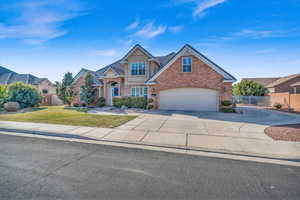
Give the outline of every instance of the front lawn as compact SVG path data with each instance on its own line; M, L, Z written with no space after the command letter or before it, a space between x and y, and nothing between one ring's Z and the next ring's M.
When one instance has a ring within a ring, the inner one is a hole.
M41 107L45 109L33 110L28 112L15 114L0 114L0 120L9 121L25 122L44 123L70 125L85 126L96 127L111 128L119 126L135 118L135 116L131 116L99 115L88 114L79 110L80 111L66 109L62 106L51 106L49 107Z

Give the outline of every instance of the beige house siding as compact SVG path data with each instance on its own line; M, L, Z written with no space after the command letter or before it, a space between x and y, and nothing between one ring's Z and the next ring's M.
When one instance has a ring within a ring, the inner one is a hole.
M129 64L125 65L125 84L136 84L143 83L148 79L149 75L149 63L147 55L146 55L141 51L137 49L128 57L128 63ZM145 64L145 75L132 76L131 73L131 66L133 63L137 63L140 62L144 62Z
M45 80L41 82L40 82L38 86L37 84L37 87L38 91L42 93L43 90L47 90L48 92L48 94L56 94L56 89L53 85L49 80Z

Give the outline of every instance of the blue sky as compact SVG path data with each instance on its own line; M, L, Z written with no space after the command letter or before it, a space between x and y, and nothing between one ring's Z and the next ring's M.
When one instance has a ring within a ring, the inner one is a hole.
M60 80L63 74L69 71L75 74L82 68L96 70L122 57L134 44L138 43L142 45L154 55L162 55L178 50L187 42L238 78L251 77L281 76L300 72L300 0L203 0L130 0L126 1L112 0L81 0L0 0L0 65L4 66L20 73L30 73L40 77L47 77L52 81Z

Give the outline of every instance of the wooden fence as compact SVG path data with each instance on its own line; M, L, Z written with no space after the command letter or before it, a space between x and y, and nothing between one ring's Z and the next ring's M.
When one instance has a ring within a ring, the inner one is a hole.
M296 111L300 111L300 94L281 93L280 93L273 93L269 94L269 95L273 105L276 103L278 103L283 104L284 108L287 108L292 109ZM278 99L281 99L279 103L278 100ZM280 97L282 98L277 98ZM273 98L273 102L272 100Z

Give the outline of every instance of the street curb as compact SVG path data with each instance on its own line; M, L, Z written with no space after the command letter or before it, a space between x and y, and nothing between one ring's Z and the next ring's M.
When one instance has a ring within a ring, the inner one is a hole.
M82 137L77 135L67 134L52 133L48 132L34 131L26 131L22 133L21 130L11 129L7 129L3 132L3 128L0 128L0 134L10 135L24 137L29 137L47 139L85 143L94 144L98 144L112 146L122 147L127 148L142 149L147 150L168 152L173 153L177 153L189 155L203 156L208 157L228 159L237 160L250 161L264 163L284 165L292 166L296 166L300 167L300 159L292 159L273 157L261 156L255 155L251 155L229 152L222 152L203 149L197 149L178 147L172 147L160 145L132 143L132 142L115 141L105 140L99 140L91 138L85 139L88 137ZM65 134L69 137L64 137Z

